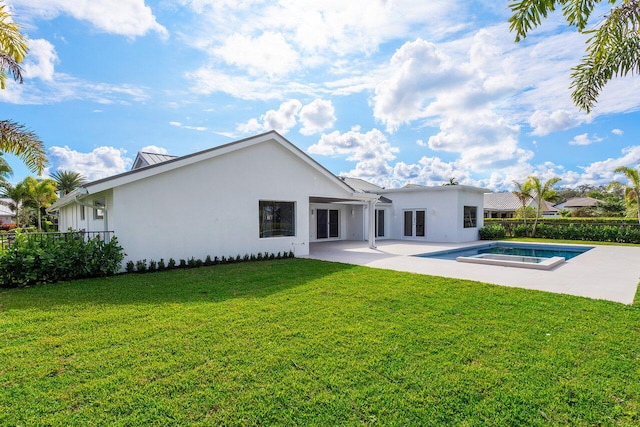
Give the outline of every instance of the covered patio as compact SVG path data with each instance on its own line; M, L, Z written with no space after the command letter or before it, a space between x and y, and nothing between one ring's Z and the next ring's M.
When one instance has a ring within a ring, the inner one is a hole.
M509 267L461 263L456 261L416 257L415 255L483 244L479 241L464 243L428 243L399 240L377 241L377 247L373 249L364 242L349 241L317 242L310 244L310 258L406 272L477 281L499 285L573 295L618 302L632 305L640 278L640 264L636 263L640 256L640 247L592 245L593 249L549 271L533 270Z

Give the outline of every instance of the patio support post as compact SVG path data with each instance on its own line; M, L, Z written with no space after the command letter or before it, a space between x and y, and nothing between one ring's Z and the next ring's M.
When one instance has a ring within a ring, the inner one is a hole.
M373 199L368 201L369 219L369 229L368 236L369 248L374 249L376 248L375 233L375 204L377 203L377 199Z

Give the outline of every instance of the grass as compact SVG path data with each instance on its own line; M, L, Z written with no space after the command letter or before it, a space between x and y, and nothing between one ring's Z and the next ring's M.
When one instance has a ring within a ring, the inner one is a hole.
M70 282L0 292L0 425L454 425L638 425L640 421L640 307L575 297L303 259L294 259Z
M639 247L639 244L629 243L608 242L598 241L576 240L554 239L541 238L521 237L507 237L498 240L509 241L516 241L536 243L556 243L571 244L594 245L619 246L626 246Z

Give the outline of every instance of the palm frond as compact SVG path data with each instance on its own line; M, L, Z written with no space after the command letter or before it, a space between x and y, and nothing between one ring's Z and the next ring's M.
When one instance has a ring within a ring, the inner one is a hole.
M6 152L11 153L22 159L31 171L36 172L40 175L48 162L44 145L37 135L22 125L10 120L0 120L0 152Z

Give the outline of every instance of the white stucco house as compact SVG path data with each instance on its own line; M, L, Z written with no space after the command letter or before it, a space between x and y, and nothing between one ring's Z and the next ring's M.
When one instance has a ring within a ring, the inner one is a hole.
M436 187L413 186L409 188L385 189L358 179L337 177L275 131L266 133L181 157L157 157L139 154L131 171L85 184L57 201L48 211L58 214L59 230L113 231L131 260L204 258L208 255L222 256L293 251L298 256L309 255L309 243L333 240L365 240L373 247L377 239L412 239L435 242L458 242L478 240L478 230L483 224L483 189L464 185Z

